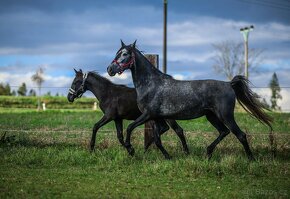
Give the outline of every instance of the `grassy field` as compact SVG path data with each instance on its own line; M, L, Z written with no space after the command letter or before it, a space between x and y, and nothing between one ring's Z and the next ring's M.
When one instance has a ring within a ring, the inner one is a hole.
M179 124L185 129L187 139L191 154L187 156L183 154L180 143L175 134L170 131L162 137L163 145L174 158L169 161L164 159L161 153L154 146L144 155L143 148L143 130L139 128L133 134L132 144L135 148L136 152L134 157L129 157L126 151L118 143L113 122L101 129L97 137L97 147L95 152L90 154L87 147L89 142L93 125L101 116L101 112L88 110L51 110L43 112L38 112L28 109L0 109L0 136L5 135L0 142L0 198L290 198L290 175L289 171L290 155L289 141L290 135L290 114L271 113L275 119L274 128L277 146L277 156L273 158L270 148L268 136L268 129L245 113L237 113L236 118L240 127L248 132L250 144L257 161L249 163L246 157L242 146L234 136L230 135L221 142L210 161L205 158L206 147L215 139L218 134L204 118L188 121L180 121Z

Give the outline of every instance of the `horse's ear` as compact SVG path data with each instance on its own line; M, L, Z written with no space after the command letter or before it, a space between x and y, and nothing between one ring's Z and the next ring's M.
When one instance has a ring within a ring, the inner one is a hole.
M132 45L132 48L135 49L137 40L137 38Z
M126 46L122 40L121 38L121 46L124 47Z
M79 71L81 73L83 73L81 68Z
M77 74L77 70L74 68L75 73Z

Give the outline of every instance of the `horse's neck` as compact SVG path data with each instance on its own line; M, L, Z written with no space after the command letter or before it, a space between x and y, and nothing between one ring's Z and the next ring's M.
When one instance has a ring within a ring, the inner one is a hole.
M88 76L87 81L87 89L91 91L95 96L98 100L98 101L102 101L106 99L107 97L108 92L107 92L109 88L107 87L111 86L108 84L110 83L99 77L96 75L97 76L93 76L92 74Z
M131 69L134 85L136 89L141 88L145 86L146 87L149 85L147 84L155 83L162 75L162 73L156 68L147 60L145 56L144 56L139 52L137 51L135 57L136 55L135 64Z

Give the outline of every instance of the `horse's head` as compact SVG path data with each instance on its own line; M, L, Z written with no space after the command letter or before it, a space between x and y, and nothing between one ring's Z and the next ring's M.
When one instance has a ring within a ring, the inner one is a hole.
M115 58L114 59L109 66L108 65L107 71L110 76L114 76L116 73L120 74L124 71L131 68L135 63L135 55L134 50L135 52L135 48L136 40L133 44L129 45L125 45L121 39L121 47L116 54Z
M87 77L87 76L86 72L84 75L81 69L78 71L74 69L75 73L75 77L71 85L71 88L69 90L69 94L68 92L67 98L69 102L73 102L75 98L80 98L86 90L85 85L85 81Z

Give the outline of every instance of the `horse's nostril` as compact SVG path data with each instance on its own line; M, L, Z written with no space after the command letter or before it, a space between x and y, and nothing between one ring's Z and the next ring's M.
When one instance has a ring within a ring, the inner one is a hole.
M112 68L110 67L108 67L107 70L108 73L111 74L112 74Z

